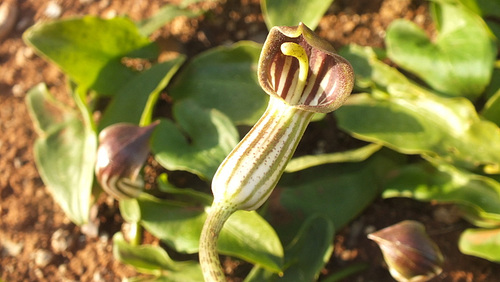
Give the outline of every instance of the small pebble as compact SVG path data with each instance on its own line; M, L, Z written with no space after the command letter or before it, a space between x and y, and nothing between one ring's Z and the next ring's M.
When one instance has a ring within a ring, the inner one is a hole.
M36 251L34 255L35 257L35 264L39 267L45 267L51 263L54 257L54 254L47 250L41 249L40 249Z
M113 9L109 9L107 10L102 13L102 17L105 19L111 19L116 17L117 15L117 14L116 10Z
M45 10L44 11L44 15L48 17L49 18L55 19L60 17L62 13L62 7L57 3L52 1L50 2L49 2Z
M3 247L2 251L2 255L5 255L3 254L14 257L18 256L22 251L24 246L24 244L22 243L17 243L9 240L3 239L2 242L2 247Z
M21 158L17 157L15 157L13 161L13 164L14 168L18 169L22 167L23 166L23 162Z
M15 25L17 19L18 9L16 5L16 1L3 1L3 2L0 6L0 40L1 40L6 37L11 31Z
M21 48L16 51L15 59L16 65L20 66L21 67L25 66L27 62L26 63L27 59L32 59L34 56L34 52L32 48L28 47L23 47L25 48Z
M16 25L16 30L19 31L23 31L27 29L28 27L32 25L33 21L32 17L26 16L20 19Z
M15 84L14 86L13 84L11 91L12 89L12 92L13 96L18 97L22 97L25 91L21 85L19 84Z
M36 268L35 270L34 268L34 273L38 280L40 280L44 279L44 275L42 270L38 268Z
M102 0L100 1L99 2L99 8L102 9L107 8L110 4L110 0Z
M67 230L61 229L59 229L53 233L51 240L51 244L52 250L56 253L61 253L66 251L70 248L75 244L75 239L73 235Z
M105 282L105 280L103 276L100 272L95 272L93 275L93 281L96 282Z
M66 274L67 270L68 272L68 268L67 264L62 264L58 266L58 272L62 275Z

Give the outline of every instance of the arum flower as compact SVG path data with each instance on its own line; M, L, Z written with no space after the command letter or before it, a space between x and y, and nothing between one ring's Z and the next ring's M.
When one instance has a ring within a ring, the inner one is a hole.
M131 124L123 123L119 123L110 126L103 129L99 135L99 146L97 152L97 158L95 170L97 179L103 190L118 200L133 198L137 197L142 191L144 187L144 183L142 178L139 173L147 158L149 151L149 146L148 142L153 130L158 123L154 123L146 127L142 127Z
M381 249L385 260L394 279L398 281L409 281L413 282L422 281L427 281L440 274L442 270L443 257L438 247L429 237L426 233L424 227L421 223L414 221L407 220L368 235L368 238L376 242Z
M266 93L270 95L269 104L264 114L249 132L220 165L213 179L212 186L214 200L203 229L200 241L200 261L206 281L223 281L224 277L218 258L216 247L218 235L225 221L237 210L254 210L260 207L268 198L281 176L289 160L292 156L306 128L314 114L331 112L341 106L353 89L354 77L352 67L345 59L338 55L330 44L301 23L295 27L275 27L271 29L260 56L258 70L259 83Z

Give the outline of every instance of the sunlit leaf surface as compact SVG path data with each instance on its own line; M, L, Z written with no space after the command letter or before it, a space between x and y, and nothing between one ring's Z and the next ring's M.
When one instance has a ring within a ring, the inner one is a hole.
M120 62L124 57L143 58L155 58L158 52L156 46L146 37L141 35L135 24L127 18L121 17L110 19L102 19L92 16L36 24L24 33L24 40L50 61L57 65L73 80L84 87L96 90L99 94L112 95L133 77L137 73Z

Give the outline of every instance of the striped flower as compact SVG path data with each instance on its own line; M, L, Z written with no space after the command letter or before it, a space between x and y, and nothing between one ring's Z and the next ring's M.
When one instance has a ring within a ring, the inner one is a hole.
M254 210L260 207L268 198L281 176L289 160L292 156L302 136L314 113L328 113L342 105L352 90L354 79L352 67L346 60L338 55L330 44L319 37L302 23L296 27L276 27L272 28L265 43L259 60L258 75L260 85L270 96L269 104L264 114L249 132L220 165L213 179L212 186L214 201L203 229L200 242L200 260L206 281L224 281L224 276L219 264L216 248L218 235L228 217L236 210Z
M350 93L354 83L352 67L347 60L337 54L332 46L326 41L319 37L305 25L301 23L298 27L272 27L260 57L258 75L260 85L269 95L279 97L289 105L303 110L322 113L328 113L342 105Z
M298 27L275 27L271 30L263 48L259 61L258 75L261 86L271 97L267 110L247 135L228 156L220 166L213 179L212 188L216 202L222 202L234 209L255 210L266 200L282 174L287 163L294 152L313 114L331 112L343 104L353 88L353 73L351 65L336 53L330 44L322 39L301 23Z
M149 151L148 141L157 122L145 127L141 127L131 124L123 123L119 123L110 126L101 131L99 135L99 146L97 152L97 158L95 170L97 179L103 190L113 197L118 200L133 198L137 197L142 191L144 187L144 183L142 178L139 173L147 158Z

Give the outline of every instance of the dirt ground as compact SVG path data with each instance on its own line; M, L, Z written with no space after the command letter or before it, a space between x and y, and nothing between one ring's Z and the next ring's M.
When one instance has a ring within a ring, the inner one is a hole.
M111 237L120 227L122 221L117 213L116 204L108 199L100 199L98 209L98 218L101 222L98 236L85 236L81 229L70 222L55 203L41 181L34 164L32 146L36 136L24 102L27 90L41 82L46 82L53 94L60 97L65 95L65 79L60 71L37 56L23 42L21 37L24 30L36 22L89 14L105 17L127 14L134 20L140 20L150 16L168 1L126 0L18 0L17 4L18 14L13 30L0 42L0 278L6 281L119 281L137 274L132 268L121 264L113 259ZM365 271L351 277L346 281L391 281L377 246L366 238L365 231L373 231L406 219L414 219L423 222L428 232L440 247L446 259L443 273L432 281L498 281L500 274L500 266L485 260L461 254L456 246L460 232L470 225L457 217L453 206L440 206L403 199L383 200L379 199L336 236L334 255L323 272L323 277L354 263L365 262L369 265ZM177 44L177 50L191 56L212 47L245 39L260 41L267 35L257 0L228 0L204 4L210 15L191 19L179 18L153 35L154 39L166 39ZM432 34L433 28L427 13L427 3L422 0L336 0L316 30L338 48L349 43L383 47L384 30L393 19L406 18L415 22ZM241 281L250 266L228 260L226 269L232 281ZM154 238L146 235L147 240L154 242Z

